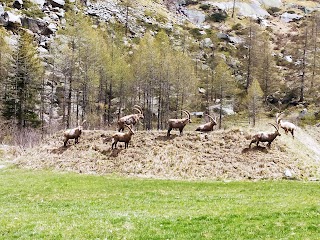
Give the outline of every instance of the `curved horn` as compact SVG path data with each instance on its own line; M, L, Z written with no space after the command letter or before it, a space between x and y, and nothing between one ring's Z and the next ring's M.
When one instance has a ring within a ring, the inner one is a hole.
M185 110L188 115L189 120L191 117L191 115L189 111L187 110Z
M187 112L189 111L183 110L180 111L184 113L187 115L188 119L190 119L190 113Z
M84 120L81 125L83 125L86 121L87 120Z
M142 107L139 105L134 105L133 108L137 108L141 110L142 110Z
M126 124L124 126L128 128L130 132L131 131L133 134L134 132L130 126Z
M277 128L274 124L270 123L268 124L272 125L277 131L279 131L278 126Z
M205 115L208 116L211 120L211 121L216 123L216 121L217 120L213 119L213 117L207 114Z
M138 110L140 114L143 114L143 111L141 106L139 105L135 105L134 104L133 109Z

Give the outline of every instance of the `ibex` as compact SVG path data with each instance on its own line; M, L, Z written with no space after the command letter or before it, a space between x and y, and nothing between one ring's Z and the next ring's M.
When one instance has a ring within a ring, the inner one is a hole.
M75 139L75 143L76 145L79 141L79 138L81 135L83 128L82 124L83 125L86 121L86 120L83 121L81 125L80 124L80 120L78 120L78 127L71 129L67 129L64 133L64 144L65 148L69 139Z
M132 136L133 134L134 136L134 131L128 125L124 125L125 128L126 126L129 130L130 131L125 133L123 132L119 132L115 133L112 137L112 150L114 147L117 148L117 143L120 142L124 142L125 144L125 149L127 148Z
M118 120L118 131L124 131L125 124L126 125L128 125L132 127L136 125L140 120L140 119L144 119L144 117L142 109L139 105L134 105L134 110L135 110L139 112L137 114L133 114L122 117Z
M281 127L283 129L284 129L286 134L288 134L289 131L294 139L294 130L297 128L295 124L292 123L287 121L283 121L280 117L283 113L277 113L276 115L276 119L277 125Z
M181 111L187 115L187 118L177 119L169 119L168 122L168 127L167 136L170 137L170 131L173 129L179 129L181 135L183 134L183 130L187 123L191 123L192 122L191 120L190 113L188 111L184 110Z
M250 148L251 148L251 144L256 142L256 143L258 147L259 142L268 142L267 146L270 148L272 142L277 136L281 136L280 132L279 134L279 129L274 124L268 123L271 125L277 130L273 133L260 132L256 134L251 137L251 141L249 147Z
M214 120L210 115L206 114L206 116L208 116L210 120L210 121L197 127L196 130L197 131L205 132L212 131L213 131L213 127L216 125L217 125L216 118L216 116Z

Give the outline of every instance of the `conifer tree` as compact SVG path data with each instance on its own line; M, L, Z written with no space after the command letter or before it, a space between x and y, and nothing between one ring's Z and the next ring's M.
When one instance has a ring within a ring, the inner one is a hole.
M11 75L7 82L7 89L4 101L3 116L7 119L14 119L19 127L33 126L34 127L39 125L40 123L37 106L40 100L41 82L43 75L43 70L32 36L26 32L22 30L17 48L13 55L13 67Z
M1 91L0 96L1 101L3 100L6 90L5 83L7 79L10 67L9 60L12 53L8 45L5 40L5 38L7 34L5 30L5 29L0 27L0 87Z

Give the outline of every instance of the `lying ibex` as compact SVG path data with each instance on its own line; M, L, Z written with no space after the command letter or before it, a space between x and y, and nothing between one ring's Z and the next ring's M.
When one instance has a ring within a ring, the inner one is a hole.
M132 136L133 134L134 136L134 131L128 125L124 125L125 128L126 126L129 130L129 132L119 132L115 133L112 137L112 150L114 147L117 148L117 143L120 142L124 142L125 144L125 149L127 148Z
M277 130L273 133L260 132L256 134L251 137L251 141L249 147L250 148L251 148L251 144L256 142L256 143L258 147L259 142L268 142L267 146L270 147L272 142L277 136L281 136L280 132L279 134L279 129L274 124L268 123L270 124Z
M206 116L208 116L210 120L210 121L197 127L196 130L197 131L205 132L212 131L213 131L213 127L216 125L217 125L216 118L216 116L214 120L210 115L206 114Z
M287 121L283 121L280 117L282 113L277 113L276 115L276 119L277 125L281 127L281 128L285 130L285 132L287 135L289 131L291 133L293 138L294 138L294 130L297 128L295 124L292 123Z
M75 143L76 145L79 141L79 138L81 135L83 128L82 124L83 125L86 121L86 120L83 121L81 125L80 124L80 120L78 120L78 127L71 129L67 129L64 133L64 146L66 146L69 139L75 139Z
M133 114L122 117L118 120L118 131L124 131L125 124L126 125L128 125L132 127L137 124L140 120L140 119L144 119L144 117L142 109L139 105L134 105L134 110L138 111L138 113L137 114Z
M177 119L169 119L168 122L168 127L167 136L170 137L170 131L173 129L179 129L181 135L183 134L183 130L187 123L191 123L192 122L191 120L190 113L187 111L183 110L181 111L187 115L187 118Z

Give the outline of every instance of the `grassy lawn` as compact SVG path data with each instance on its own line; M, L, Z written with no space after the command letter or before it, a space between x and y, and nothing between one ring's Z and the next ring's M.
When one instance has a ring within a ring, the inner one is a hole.
M197 182L158 180L130 179L113 176L98 176L21 170L10 168L0 169L0 239L12 239L16 238L25 239L320 239L320 182L278 181L240 182Z

